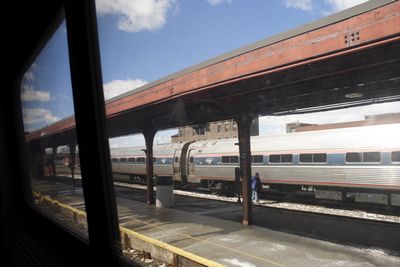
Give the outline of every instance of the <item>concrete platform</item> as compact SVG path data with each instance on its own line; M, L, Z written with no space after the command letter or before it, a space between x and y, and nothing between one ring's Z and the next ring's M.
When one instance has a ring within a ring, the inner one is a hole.
M118 211L121 225L145 235L162 241L192 253L212 260L227 266L354 266L400 266L400 258L384 254L380 251L354 248L280 232L256 226L245 226L239 223L211 217L190 213L173 209L160 209L155 207L144 205L140 202L123 199L118 199Z
M356 248L280 232L257 226L245 226L238 222L209 216L205 210L197 211L159 208L149 206L135 198L141 198L140 193L133 191L124 191L117 199L119 219L122 226L152 238L166 243L189 252L227 266L359 266L400 266L400 257L389 255L379 250ZM70 195L64 187L61 192L53 197L64 203L68 204L68 202L76 204L78 200L82 198L80 194ZM237 213L237 208L230 206L221 206L209 205L210 211L221 214ZM46 186L47 191L59 186ZM178 198L176 199L178 208L180 206Z

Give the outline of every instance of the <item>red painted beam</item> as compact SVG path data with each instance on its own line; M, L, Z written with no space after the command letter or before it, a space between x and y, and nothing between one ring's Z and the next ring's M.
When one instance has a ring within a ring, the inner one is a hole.
M263 75L289 68L293 68L299 65L353 52L379 45L385 42L385 38L387 42L398 41L400 37L389 38L400 33L400 2L396 1L390 4L326 26L250 51L182 75L160 83L147 89L107 103L106 108L106 117L112 117L124 112L181 96L202 90L212 90L223 84L243 80L256 75ZM69 130L75 127L75 118L68 118L31 133L26 136L27 141Z
M279 67L288 64L348 49L355 45L359 45L400 33L400 1L394 3L337 23L306 33L291 38L232 58L203 68L159 84L145 90L108 103L106 110L107 116L113 116L128 109L136 108L198 90L211 85L218 85L222 82L237 78L246 79L248 75L262 71Z

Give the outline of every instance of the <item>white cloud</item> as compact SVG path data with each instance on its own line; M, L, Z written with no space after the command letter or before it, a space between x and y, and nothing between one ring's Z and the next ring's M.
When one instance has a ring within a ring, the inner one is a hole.
M330 7L330 11L327 12L333 13L338 12L342 10L347 9L351 7L355 6L368 1L369 0L325 0L325 3L329 5Z
M153 31L162 28L166 21L168 10L175 5L175 0L116 0L112 1L106 0L96 0L97 11L99 15L108 14L116 14L120 16L118 22L118 29L128 32L137 32L145 30Z
M225 2L229 4L233 3L232 2L232 0L207 0L207 2L210 2L208 3L214 6Z
M282 134L286 132L286 123L295 122L297 121L305 123L323 124L364 120L364 116L371 115L400 112L400 102L393 102L391 103L374 104L370 105L357 107L323 112L304 114L280 116L264 116L259 118L260 135L269 135Z
M286 7L289 8L299 9L305 11L311 11L315 10L323 15L327 15L338 12L345 9L361 4L369 0L326 0L322 1L310 0L283 0Z
M23 79L25 81L31 81L36 79L36 77L35 73L37 68L37 64L35 63L33 63L26 72L23 76L22 80Z
M103 85L104 90L104 94L105 100L107 100L116 96L132 90L141 86L145 85L147 82L143 80L139 79L132 80L128 79L129 80L114 80L110 82Z
M51 92L45 91L34 90L33 86L25 85L23 85L22 88L22 92L21 97L22 101L32 101L47 102L51 100L50 93Z
M109 143L111 148L131 147L134 146L145 146L145 140L143 135L141 134L134 134L136 135L131 135L113 138L109 138ZM171 136L178 133L177 127L173 129L165 130L157 132L155 136L153 141L154 145L171 143Z
M143 135L141 134L137 134L133 135L130 135L121 137L111 138L110 137L109 142L110 148L120 148L124 147L141 146L145 146L145 140Z
M39 108L23 108L23 118L24 124L29 125L40 123L51 124L61 119L53 115L50 110Z
M285 3L286 7L290 8L299 9L306 11L312 10L313 8L313 4L312 0L285 0Z

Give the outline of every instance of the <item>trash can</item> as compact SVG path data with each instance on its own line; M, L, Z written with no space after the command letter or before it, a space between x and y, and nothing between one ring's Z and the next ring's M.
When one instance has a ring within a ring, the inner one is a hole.
M172 177L170 176L158 176L156 182L156 207L165 208L167 208L173 206L173 188Z

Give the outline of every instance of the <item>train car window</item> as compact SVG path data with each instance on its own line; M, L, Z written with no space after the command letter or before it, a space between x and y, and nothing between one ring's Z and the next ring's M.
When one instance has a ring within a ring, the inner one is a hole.
M381 153L379 152L364 152L363 155L363 162L369 162L373 163L380 162L381 160Z
M190 157L189 162L192 163L194 162L194 158L192 157Z
M313 154L300 154L299 161L303 163L312 163L313 161Z
M127 162L127 158L122 158L121 157L120 162L125 163Z
M253 156L252 157L252 163L262 163L263 161L263 156L261 155L255 155Z
M228 156L222 156L221 162L224 163L229 163L230 161L230 157Z
M346 153L346 162L362 162L362 153L350 152L348 153Z
M230 156L230 163L238 163L238 156Z
M145 162L145 158L143 157L138 157L136 160L136 162L140 163L144 163Z
M57 29L22 77L20 88L20 97L22 105L23 122L28 151L27 156L30 160L29 174L32 191L32 205L35 209L51 219L63 225L67 229L88 240L87 222L85 217L80 217L76 220L72 220L60 209L51 204L55 201L61 202L68 206L78 202L83 203L78 208L81 212L86 210L82 189L80 184L81 176L78 148L79 144L76 139L76 132L75 128L60 133L58 128L61 122L74 123L75 117L71 80L66 25L64 20ZM63 192L64 198L60 196L59 192Z
M157 160L157 158L155 157L153 157L153 162L156 162Z
M175 163L177 163L179 159L178 157L175 157Z
M134 163L135 162L135 158L128 158L128 162L130 163Z
M400 162L400 151L393 151L391 154L391 160L392 162L396 162L396 163Z
M322 163L327 162L327 154L323 153L316 153L318 154L313 154L313 162Z
M277 155L269 155L269 163L280 163L281 157L279 154Z
M293 161L293 155L291 154L282 154L281 157L281 163L292 163Z
M118 159L116 158L112 158L112 162L114 162L114 163L118 161Z

